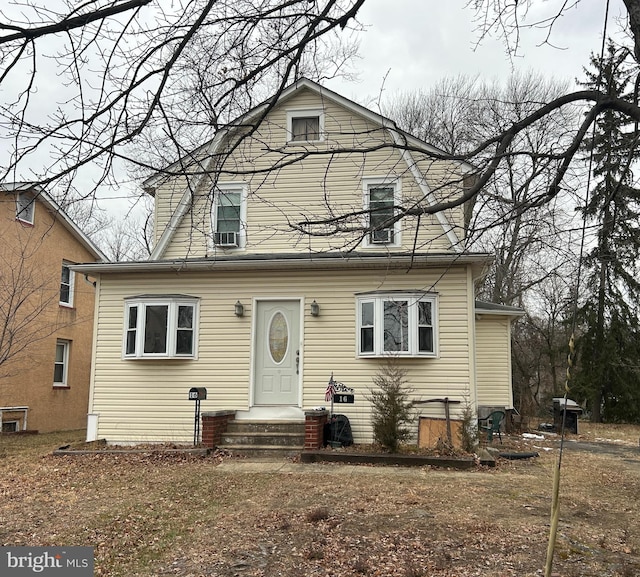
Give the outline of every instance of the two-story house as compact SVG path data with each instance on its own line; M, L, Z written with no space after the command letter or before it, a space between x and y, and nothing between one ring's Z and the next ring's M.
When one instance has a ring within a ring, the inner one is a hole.
M72 264L106 260L101 252L41 187L26 183L2 183L0 188L0 283L2 290L0 301L0 421L3 432L71 430L85 428L89 394L95 289L93 280L71 270Z
M510 323L517 310L475 302L474 287L492 256L465 251L465 206L428 215L418 209L458 197L471 168L463 163L438 159L440 151L399 130L392 121L304 78L225 128L210 142L143 183L147 192L155 197L155 250L148 261L77 266L76 271L97 276L97 311L88 439L105 438L111 442L190 441L194 428L193 403L187 399L190 387L207 388L202 411L233 411L237 420L303 421L305 412L329 404L324 396L330 376L355 390L355 403L340 405L340 412L349 417L356 442L371 441L370 407L366 398L383 361L394 356L404 369L415 399L447 398L460 402L450 408L454 420L466 405L511 408ZM442 404L420 404L424 417L443 418Z

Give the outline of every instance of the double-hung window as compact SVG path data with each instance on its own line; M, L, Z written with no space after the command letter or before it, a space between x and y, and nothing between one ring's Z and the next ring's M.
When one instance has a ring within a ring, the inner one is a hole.
M214 195L212 223L215 246L230 248L240 248L245 246L246 188L243 184L229 184L216 187Z
M437 357L437 298L435 294L416 292L409 293L399 292L400 293L369 294L357 296L358 314L358 355L364 357L376 357L388 355Z
M57 339L54 364L54 372L53 385L56 387L64 387L68 386L68 371L69 357L70 341Z
M324 140L324 113L322 109L298 109L287 111L287 142L318 142Z
M197 334L198 300L192 297L178 295L162 296L153 296L133 297L125 302L124 358L196 358Z
M399 223L394 221L395 213L400 197L400 183L397 179L365 178L363 182L364 206L367 217L366 227L369 230L365 244L373 247L381 245L394 246L400 246L400 234Z
M74 273L70 268L70 264L63 261L61 272L60 293L60 297L59 301L61 305L71 307L73 306L74 286Z
M32 193L21 192L16 195L16 218L21 221L30 224L34 224L35 204L35 199Z

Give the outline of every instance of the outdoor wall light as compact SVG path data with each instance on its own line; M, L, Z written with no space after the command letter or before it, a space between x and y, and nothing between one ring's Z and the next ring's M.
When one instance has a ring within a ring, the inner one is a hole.
M235 309L234 311L236 316L241 318L244 314L244 307L242 303L238 300L235 305Z
M320 308L318 304L315 300L310 304L310 309L311 315L315 317L319 316L319 314Z

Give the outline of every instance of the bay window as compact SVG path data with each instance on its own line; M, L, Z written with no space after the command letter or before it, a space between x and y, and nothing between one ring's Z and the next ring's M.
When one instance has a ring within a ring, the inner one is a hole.
M375 357L388 355L437 357L436 311L437 299L433 293L415 293L391 293L359 295L357 299L358 313L358 355Z
M179 296L135 297L126 301L125 306L124 358L195 358L196 354L198 300L192 297Z

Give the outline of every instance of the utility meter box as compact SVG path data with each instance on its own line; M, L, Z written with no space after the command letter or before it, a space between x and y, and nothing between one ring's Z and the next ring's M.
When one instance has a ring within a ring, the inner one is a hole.
M198 401L207 399L207 389L203 387L192 387L189 391L189 400L193 400Z

